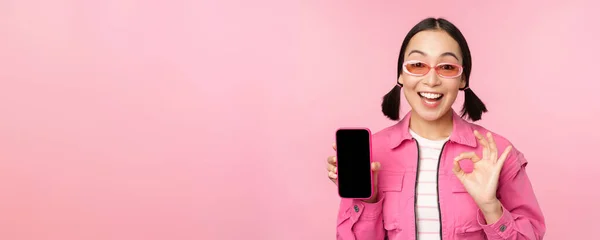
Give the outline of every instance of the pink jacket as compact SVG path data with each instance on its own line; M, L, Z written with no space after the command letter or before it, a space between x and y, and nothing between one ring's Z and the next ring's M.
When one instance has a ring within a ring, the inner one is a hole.
M489 132L482 127L464 120L454 112L454 126L449 141L444 145L440 159L438 174L438 186L440 218L442 239L447 240L503 239L534 240L542 239L546 231L545 220L526 172L527 161L522 153L513 147L503 166L498 185L497 196L505 210L500 220L493 224L486 224L482 214L471 197L452 171L454 158L464 151L474 151L481 157L482 149L472 131L477 130L483 134ZM415 210L415 188L418 158L418 146L409 132L410 112L398 123L374 134L372 138L373 160L381 163L378 179L379 201L371 204L351 199L342 199L337 220L337 239L350 240L403 240L416 239ZM496 134L492 134L500 153L510 144L508 140ZM466 172L472 171L472 162L467 160L459 162Z

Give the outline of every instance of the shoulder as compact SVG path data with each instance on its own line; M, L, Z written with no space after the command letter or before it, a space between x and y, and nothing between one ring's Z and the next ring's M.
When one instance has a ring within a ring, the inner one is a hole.
M395 131L398 131L397 124L394 124L372 133L372 146L373 150L382 150L389 149L389 147L391 143L391 138L392 134L397 134L399 133Z
M373 132L372 133L372 138L375 140L382 141L389 140L389 135L394 131L394 127L397 125L393 124L395 125L390 125L380 130Z

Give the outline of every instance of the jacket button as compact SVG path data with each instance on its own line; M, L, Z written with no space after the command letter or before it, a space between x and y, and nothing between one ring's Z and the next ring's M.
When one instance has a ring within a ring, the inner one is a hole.
M500 231L503 232L506 230L506 226L504 224L500 226Z
M359 212L359 207L356 205L354 205L354 208L355 212Z

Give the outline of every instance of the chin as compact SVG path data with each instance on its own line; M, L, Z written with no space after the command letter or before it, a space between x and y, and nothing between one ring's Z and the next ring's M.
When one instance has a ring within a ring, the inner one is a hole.
M436 121L445 116L445 115L448 111L449 110L438 109L434 110L426 109L420 109L416 108L418 109L414 109L416 114L418 114L421 119L428 121L432 121L430 122Z

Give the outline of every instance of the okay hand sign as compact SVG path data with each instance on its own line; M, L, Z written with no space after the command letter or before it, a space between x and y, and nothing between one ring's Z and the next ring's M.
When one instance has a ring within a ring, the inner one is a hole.
M480 206L484 206L487 204L492 204L497 201L496 194L500 173L503 165L508 155L512 148L512 146L508 146L500 156L498 156L498 150L491 133L487 132L487 139L475 130L474 133L483 148L483 155L481 158L474 152L466 152L461 154L454 159L454 164L453 171L477 204ZM458 162L463 159L469 159L474 162L474 167L472 173L467 173L463 171Z

